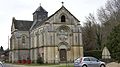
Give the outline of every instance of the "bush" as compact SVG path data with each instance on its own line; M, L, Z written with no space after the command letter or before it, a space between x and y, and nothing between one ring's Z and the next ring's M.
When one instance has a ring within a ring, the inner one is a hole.
M102 51L100 50L92 50L90 51L86 51L84 52L84 56L89 56L94 57L98 59L101 59L102 57Z
M43 64L43 58L42 57L38 57L37 62L39 64Z
M25 64L26 62L26 60L24 58L22 61L22 64Z
M17 63L21 63L21 60L18 60Z
M27 60L27 63L30 64L31 64L31 60Z

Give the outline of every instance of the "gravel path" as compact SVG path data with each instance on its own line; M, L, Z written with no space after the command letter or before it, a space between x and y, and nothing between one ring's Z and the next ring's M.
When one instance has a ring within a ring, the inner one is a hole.
M119 64L114 62L110 62L112 63L109 63L105 66L108 67L120 67L120 62Z

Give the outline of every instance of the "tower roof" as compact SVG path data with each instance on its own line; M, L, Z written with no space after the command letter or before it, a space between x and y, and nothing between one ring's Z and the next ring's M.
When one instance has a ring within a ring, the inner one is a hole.
M33 14L36 12L44 12L49 13L40 5Z

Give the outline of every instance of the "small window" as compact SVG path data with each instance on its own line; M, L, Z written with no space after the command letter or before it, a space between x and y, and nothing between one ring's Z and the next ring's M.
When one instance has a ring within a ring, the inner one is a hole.
M25 43L25 36L23 36L22 39L22 43Z
M65 17L63 14L61 17L61 22L66 22Z

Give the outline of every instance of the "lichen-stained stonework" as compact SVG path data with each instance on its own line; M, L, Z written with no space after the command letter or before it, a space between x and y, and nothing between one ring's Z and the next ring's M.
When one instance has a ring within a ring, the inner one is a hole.
M83 56L83 48L82 39L81 28L80 21L73 15L62 5L62 7L53 14L52 15L48 17L48 13L42 6L38 7L36 11L33 14L33 21L15 20L17 19L13 18L11 29L11 33L12 35L10 40L11 42L10 47L11 51L10 52L9 61L14 62L18 62L18 60L27 60L29 59L36 63L38 58L40 57L42 58L44 63L57 63L64 62L69 61L67 62L72 62L77 58Z

